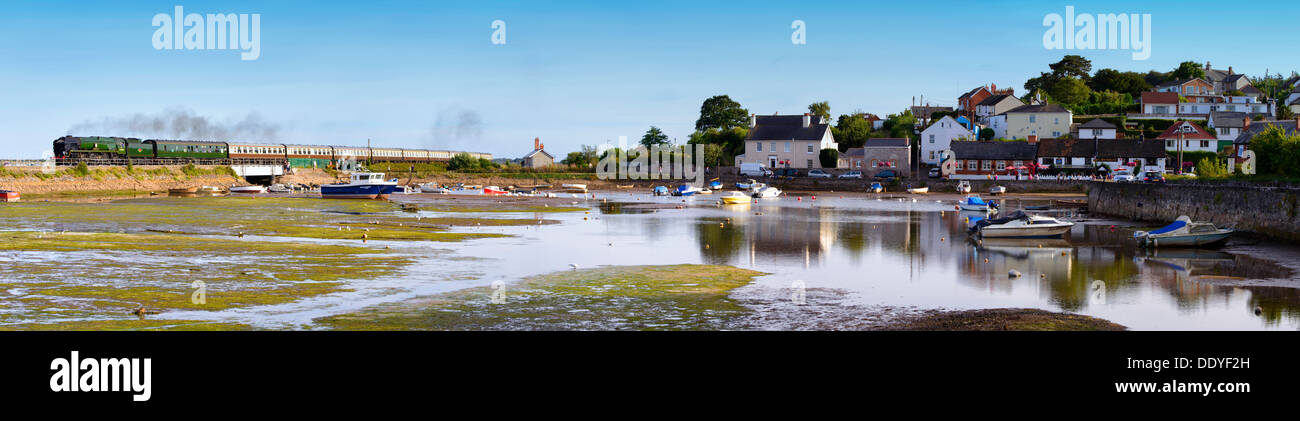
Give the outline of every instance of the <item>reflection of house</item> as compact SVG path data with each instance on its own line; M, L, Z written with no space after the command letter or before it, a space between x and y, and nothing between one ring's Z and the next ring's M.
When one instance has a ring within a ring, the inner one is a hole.
M1173 124L1160 135L1155 138L1164 141L1166 150L1170 151L1199 152L1217 152L1219 148L1219 140L1203 128L1193 122L1180 120Z
M820 117L805 113L801 116L793 115L751 116L750 129L745 141L745 154L737 159L737 166L741 163L759 163L771 168L779 167L806 168L821 168L819 154L822 149L836 149L838 146L833 136L829 123L822 121Z
M841 166L862 171L873 171L886 168L901 169L910 167L910 147L908 138L873 138L867 140L862 148L850 148L842 155Z
M1024 166L1034 161L1037 154L1037 144L1027 141L953 141L950 146L955 160L955 170L951 178L979 179L992 175L1006 176L1015 174L1014 168ZM1031 139L1036 142L1036 137Z
M548 167L554 165L554 157L549 153L544 150L544 145L541 143L539 138L535 138L534 143L534 150L523 157L522 166L525 168L539 169Z
M939 154L949 147L950 142L961 139L973 140L974 136L971 131L967 129L952 117L945 116L932 124L921 132L920 143L920 162L932 165L937 165L940 159Z

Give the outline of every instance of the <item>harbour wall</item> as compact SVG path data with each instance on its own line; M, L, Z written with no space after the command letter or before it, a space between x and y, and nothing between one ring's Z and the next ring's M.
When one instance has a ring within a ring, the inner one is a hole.
M1172 221L1183 214L1195 221L1208 221L1220 226L1226 226L1292 242L1300 242L1300 186L1254 184L1250 183L1167 183L1161 184L1098 182L1089 182L1088 187L1088 208L1090 212L1148 222L1157 225Z

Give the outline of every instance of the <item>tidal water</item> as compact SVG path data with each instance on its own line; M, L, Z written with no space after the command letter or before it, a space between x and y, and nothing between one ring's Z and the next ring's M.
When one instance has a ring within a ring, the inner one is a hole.
M541 227L500 229L518 237L467 242L450 247L458 254L482 259L462 263L477 270L481 284L578 267L694 263L729 265L771 273L734 293L740 298L781 299L800 284L808 290L833 291L842 305L855 308L973 309L990 308L1034 308L1083 314L1105 319L1136 329L1173 330L1218 330L1297 329L1300 325L1300 284L1294 270L1277 262L1300 260L1297 248L1240 238L1219 250L1175 249L1148 251L1132 247L1132 223L1062 213L1078 223L1064 239L1012 239L973 241L965 234L967 213L954 211L952 200L938 201L931 197L878 198L869 196L766 200L752 205L715 205L716 198L704 196L686 200L640 194L598 195L589 213L543 215L562 223ZM1035 204L1013 200L1004 207ZM1019 277L1008 276L1010 270L1021 272Z

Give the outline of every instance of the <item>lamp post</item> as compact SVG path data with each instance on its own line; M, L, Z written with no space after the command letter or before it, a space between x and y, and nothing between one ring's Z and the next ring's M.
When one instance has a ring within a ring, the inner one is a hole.
M1183 170L1183 150L1184 134L1181 128L1179 129L1178 148L1178 167L1177 174L1182 174Z

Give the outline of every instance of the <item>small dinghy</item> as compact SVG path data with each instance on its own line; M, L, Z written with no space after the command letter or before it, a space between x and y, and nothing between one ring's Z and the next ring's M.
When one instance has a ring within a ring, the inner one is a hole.
M1007 190L1006 187L1002 186L995 186L991 188L990 189L990 195L1001 195L1005 194Z
M721 182L714 179L709 183L708 188L708 189L718 191L722 190L722 184Z
M968 194L972 191L972 187L968 181L963 180L958 183L956 187L956 192L964 194Z
M274 193L291 193L293 189L283 184L274 184L267 189L267 192Z
M685 184L678 186L675 190L671 191L673 196L692 196L701 193L703 189Z
M869 190L874 193L879 193L884 192L884 188L881 183L877 182L874 182L870 185Z
M441 194L446 194L450 193L450 190L435 183L427 183L419 186L420 193Z
M653 196L667 196L671 195L671 193L666 186L655 186L652 191Z
M20 196L19 192L10 190L0 190L0 202L16 202L20 201Z
M1174 222L1164 227L1150 232L1138 231L1133 234L1140 247L1198 247L1222 245L1235 230L1223 228L1217 228L1214 224L1205 222L1192 222L1189 217L1184 215L1178 217Z
M743 193L737 191L733 191L721 196L721 203L731 205L738 204L748 204L752 199L751 197Z
M921 187L919 188L909 188L908 187L907 192L911 194L924 194L928 193L928 187Z
M990 219L980 218L971 218L972 225L970 229L971 234L977 234L982 238L1048 238L1059 237L1070 231L1074 224L1072 223L1041 215L1030 215L1018 210L1003 217Z
M763 183L756 182L754 179L750 179L744 183L735 183L735 188L742 190L750 190L757 186L763 186Z
M958 206L964 211L976 211L981 212L996 211L997 207L996 203L989 201L985 201L978 195L968 195L965 199L959 202Z

